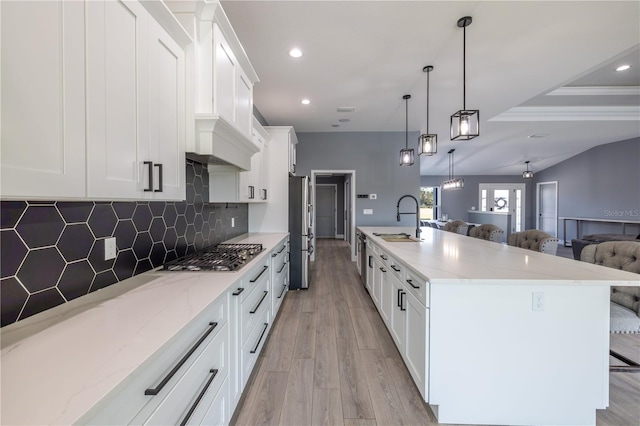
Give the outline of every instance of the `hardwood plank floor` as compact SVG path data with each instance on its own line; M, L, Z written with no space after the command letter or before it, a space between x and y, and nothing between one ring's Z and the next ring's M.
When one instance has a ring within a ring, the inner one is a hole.
M354 426L397 425L403 424L420 425L436 424L434 415L421 398L385 326L368 294L362 286L355 264L350 261L348 245L344 241L321 239L316 242L316 261L312 264L310 289L288 292L248 386L232 420L237 425L309 425L313 424ZM612 373L610 377L610 405L607 410L597 410L597 426L640 426L640 374ZM634 359L640 359L640 335L611 335L611 348Z

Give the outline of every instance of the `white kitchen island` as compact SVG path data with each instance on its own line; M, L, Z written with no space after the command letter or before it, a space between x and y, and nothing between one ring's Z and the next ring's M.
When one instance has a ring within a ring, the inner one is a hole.
M595 424L596 409L607 408L609 397L609 286L639 286L639 275L429 228L422 228L421 242L389 242L373 234L414 233L412 228L380 227L359 227L374 250L373 254L368 251L370 274L390 277L388 281L404 285L385 290L385 278L369 290L397 345L395 311L411 312L412 289L405 281L415 287L417 276L425 287L424 303L426 336L411 336L411 330L421 329L406 327L406 354L399 348L420 391L435 413L440 423L530 425L555 424ZM411 342L424 342L424 377L416 376L410 349Z

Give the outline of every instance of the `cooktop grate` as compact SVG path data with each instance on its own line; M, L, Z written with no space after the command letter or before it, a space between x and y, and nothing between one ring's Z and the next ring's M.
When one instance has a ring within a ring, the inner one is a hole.
M174 271L236 271L242 267L263 250L262 244L217 244L219 245L207 247L199 251L176 260L164 264L163 270Z

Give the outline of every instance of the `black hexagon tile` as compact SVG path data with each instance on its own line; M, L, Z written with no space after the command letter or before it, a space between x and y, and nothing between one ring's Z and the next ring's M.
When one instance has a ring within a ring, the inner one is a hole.
M89 291L93 292L106 287L115 283L118 281L116 276L112 270L107 270L96 274L96 275Z
M191 184L187 184L186 187L186 196L187 200L194 200L196 195L195 192L195 187Z
M104 239L99 239L95 241L95 242L89 255L88 259L95 272L99 273L103 272L112 268L114 263L115 259L105 260L105 250L104 246L105 244Z
M187 242L185 238L183 237L179 237L176 243L176 247L175 250L178 257L183 257L187 252Z
M30 295L21 314L20 319L23 319L66 302L56 287L41 292Z
M177 239L178 237L176 233L175 228L167 228L165 232L163 240L164 244L165 247L167 251L174 250L176 246Z
M133 217L133 221L136 228L138 232L148 231L153 217L150 209L148 203L138 203L135 211Z
M113 269L119 281L132 277L136 266L137 260L132 249L128 249L119 253Z
M51 247L37 250L33 250L28 253L18 271L17 276L27 290L32 293L53 287L57 284L58 280L62 273L66 263L56 248Z
M163 265L166 252L164 246L163 242L158 242L153 244L149 258L153 267L155 268Z
M96 203L88 221L90 227L96 239L97 238L102 238L111 236L117 223L117 217L110 203Z
M162 217L165 207L166 202L149 202L149 206L153 217Z
M154 268L153 267L149 259L147 259L149 258L138 261L134 274L136 275L150 270Z
M187 161L186 172L186 184L189 185L193 185L195 174L195 164L198 164L191 161Z
M138 260L148 258L150 253L153 242L149 233L150 232L141 232L137 234L133 247L133 250Z
M131 219L134 213L136 206L136 202L113 202L113 208L119 220L120 219Z
M171 227L175 226L176 221L178 214L176 210L175 204L171 203L167 203L164 210L163 217L166 227Z
M55 245L65 225L63 220L55 206L44 205L44 206L34 205L36 206L29 206L24 213L17 224L16 229L29 248L36 248Z
M88 222L87 221L90 215L94 206L94 202L57 202L56 205L65 222L68 224L84 222Z
M2 201L0 205L0 225L1 229L13 228L15 226L27 207L27 203L23 201Z
M95 276L95 273L86 259L81 261L68 264L67 265L58 283L57 287L67 301L69 301L78 297L88 294L92 282Z
M175 229L178 236L184 236L187 226L187 222L184 216L183 215L179 215L176 221Z
M0 271L3 278L15 275L28 250L27 248L14 230L3 230L0 234L1 251L0 262Z
M116 243L119 250L124 250L132 247L137 233L132 220L128 219L129 220L119 220L114 231L114 235L116 238Z
M89 228L86 223L79 223L66 226L58 242L58 248L67 262L71 262L87 258L90 252L94 242L93 236Z
M14 277L0 280L0 326L4 326L12 323L18 320L19 315L29 295L29 294L19 282Z
M150 227L150 231L151 237L154 242L162 242L164 234L166 228L163 220L160 216L153 219Z

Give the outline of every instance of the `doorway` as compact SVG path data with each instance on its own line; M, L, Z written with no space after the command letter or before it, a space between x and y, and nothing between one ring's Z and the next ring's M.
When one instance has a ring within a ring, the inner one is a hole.
M481 183L479 186L479 211L483 211L510 214L511 218L510 233L523 231L525 225L526 199L525 195L526 185L518 183L493 183L489 184Z
M537 183L537 203L536 228L541 230L557 238L557 226L558 222L557 215L557 195L558 185L557 181L553 181L549 182L541 182Z
M339 192L344 191L344 196L338 195L341 198L335 203L336 219L340 222L334 222L334 229L339 228L345 228L340 232L337 233L338 239L342 234L350 247L351 257L352 262L356 262L357 250L357 245L355 241L355 215L353 210L356 204L355 200L356 196L355 192L356 188L356 174L355 170L311 170L311 182L312 188L311 195L313 207L312 229L313 235L318 235L318 205L317 195L318 185L322 185L322 180L328 178L334 178L338 177L342 179ZM311 260L315 262L315 251L311 256ZM334 231L334 237L335 239L336 231Z
M315 222L316 224L316 238L337 238L337 184L317 184L315 193L316 195L316 202L315 206L316 218Z

